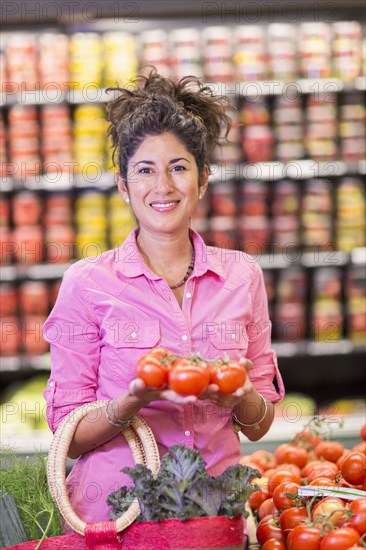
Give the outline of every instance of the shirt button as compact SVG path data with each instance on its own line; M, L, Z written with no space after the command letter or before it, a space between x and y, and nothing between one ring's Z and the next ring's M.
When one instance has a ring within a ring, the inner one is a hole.
M129 335L133 338L135 338L137 335L137 333L135 332L133 332Z
M233 332L233 334L231 334L232 339L235 339L235 335L236 336Z
M54 387L55 383L52 381L50 382L49 383L49 387Z
M189 437L191 433L188 429L187 431L184 432L184 435L187 437Z
M182 335L182 340L185 341L189 338L188 337L187 335Z
M189 299L192 297L191 293L187 292L189 293L186 293L186 298Z

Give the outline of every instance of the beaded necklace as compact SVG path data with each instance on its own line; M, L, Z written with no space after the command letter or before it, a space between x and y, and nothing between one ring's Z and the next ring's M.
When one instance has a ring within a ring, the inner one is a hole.
M188 279L193 271L195 262L195 253L194 249L193 249L191 261L189 265L186 273L180 282L174 285L169 285L170 289L175 289L181 287Z

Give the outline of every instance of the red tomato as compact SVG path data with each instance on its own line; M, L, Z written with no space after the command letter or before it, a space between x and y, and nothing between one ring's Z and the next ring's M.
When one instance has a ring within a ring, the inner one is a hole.
M272 516L265 516L259 523L256 530L256 534L258 542L262 545L268 540L272 538L278 539L284 541L284 537L282 531L280 527L276 525L276 519Z
M366 455L360 452L352 452L346 456L341 466L341 472L345 480L349 483L353 485L358 485L362 484L366 476Z
M323 440L322 436L314 430L310 429L305 429L294 436L293 442L298 446L302 447L309 451L315 448L317 444Z
M220 359L215 362L215 369L212 370L211 375L211 382L217 384L219 387L219 392L222 394L231 394L244 385L247 376L245 367L238 362L233 360L224 361Z
M317 457L319 458L321 457L325 459L335 463L340 457L343 454L344 448L339 442L333 441L322 441L316 446L315 451Z
M352 451L351 451L348 449L344 449L343 453L339 459L337 460L336 464L339 470L340 470L342 464L344 460Z
M286 550L286 546L284 542L283 541L279 539L272 538L268 540L267 540L262 547L262 550Z
M259 486L260 490L253 492L249 497L248 502L252 510L257 510L263 502L269 498L269 493L267 487L268 481L268 477L263 477L259 478L253 478L250 483Z
M340 498L334 497L325 497L315 505L312 511L312 517L313 521L317 519L327 518L327 521L331 523L336 527L343 516L344 518L344 510L345 506L343 502Z
M256 463L265 471L276 466L277 462L274 456L271 452L264 450L258 450L253 452L250 456L251 460Z
M282 530L286 537L287 537L289 533L295 526L306 522L308 515L305 507L296 508L298 507L291 507L293 508L288 508L283 511L280 516L280 525Z
M279 484L283 482L294 482L301 486L301 477L294 473L289 470L277 470L269 479L268 485L269 495L273 495L274 491Z
M176 355L172 352L166 348L161 347L157 347L152 349L148 353L153 356L161 362L165 363L172 362L176 357Z
M366 440L366 422L361 428L360 432L360 436L365 442Z
M282 510L296 506L296 499L298 495L299 484L292 482L284 481L286 482L281 483L274 489L273 494L273 501L275 505L278 510ZM289 496L294 495L296 496Z
M264 475L264 471L261 469L257 463L251 461L250 459L250 455L244 455L246 456L242 456L239 460L239 464L249 466L253 468L258 470L260 474Z
M334 482L330 479L326 477L317 477L309 483L307 483L308 485L313 486L335 486Z
M308 452L304 448L289 444L286 443L281 445L275 450L274 455L278 463L278 464L289 463L297 465L299 468L303 468L307 462L308 456Z
M262 519L266 516L271 515L277 515L278 511L274 504L273 499L274 498L270 498L266 500L260 505L260 506L258 510L258 515L260 519Z
M362 497L350 502L347 507L352 513L352 515L348 520L346 516L340 520L339 525L343 527L346 526L351 527L358 531L361 536L366 533L366 497Z
M148 386L152 388L161 388L167 385L169 376L169 370L164 367L159 360L155 357L149 352L141 357L138 362L136 367L136 371L138 378L141 378L146 384Z
M319 550L321 537L319 528L299 524L293 530L289 532L287 539L288 550Z
M195 365L189 358L181 357L174 362L172 370L169 373L169 385L175 392L181 395L194 395L199 396L207 389L210 379L208 370Z
M362 441L353 447L352 451L363 452L361 453L366 454L366 441Z
M297 466L295 464L289 463L285 463L278 465L276 468L276 470L288 470L293 473L299 476L301 476L301 469Z
M307 463L305 467L302 470L302 476L307 477L314 468L320 466L328 466L336 473L338 470L337 465L332 462L324 460L322 460L316 459L318 460L313 460Z
M318 467L314 467L307 477L307 483L309 484L316 479L320 477L328 478L331 482L335 484L335 478L336 474L333 469L328 466L316 466Z
M339 550L353 545L358 543L360 539L359 533L354 529L350 527L343 527L334 530L325 535L322 539L320 545L320 550Z

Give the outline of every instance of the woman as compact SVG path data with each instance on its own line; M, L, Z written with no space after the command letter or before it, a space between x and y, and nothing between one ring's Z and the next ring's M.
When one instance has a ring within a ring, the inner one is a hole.
M44 327L44 333L51 346L51 376L45 394L50 427L54 431L66 414L81 404L101 399L110 400L100 415L90 414L79 424L70 448L70 457L79 458L68 479L72 502L78 514L88 522L107 520L109 511L106 501L108 494L130 481L121 471L122 466L133 465L132 456L120 431L138 411L153 430L161 455L173 444L183 444L201 451L211 475L219 475L227 466L237 463L240 456L240 446L236 426L251 440L257 440L267 432L273 420L274 406L283 396L283 386L270 341L271 324L268 318L267 301L261 270L252 258L240 252L208 247L197 233L190 229L190 218L207 189L209 155L219 138L223 124L228 125L224 99L215 97L194 79L184 79L177 85L154 72L137 80L135 89L119 89L120 96L108 106L111 133L118 163L118 188L124 200L130 205L138 225L120 247L95 258L87 258L72 265L65 274L57 302ZM226 355L241 362L250 370L245 385L230 396L219 395L217 385L211 385L201 398L180 396L171 390L151 390L135 376L135 365L142 355L155 346L162 346L182 355L197 352L209 360ZM277 377L277 390L273 383Z

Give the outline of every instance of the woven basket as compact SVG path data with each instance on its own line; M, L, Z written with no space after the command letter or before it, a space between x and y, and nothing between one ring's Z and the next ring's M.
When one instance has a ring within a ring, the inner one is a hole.
M98 401L79 407L63 420L55 434L49 450L48 467L48 479L50 491L64 519L77 534L60 536L47 539L41 544L41 550L90 550L94 549L107 550L154 550L211 549L240 550L244 549L243 518L207 517L183 521L169 519L158 523L152 522L133 523L140 512L137 500L133 502L127 511L115 521L108 521L92 524L88 524L78 517L73 509L68 496L65 475L67 454L78 423L92 410L98 411L108 401ZM150 468L154 476L158 473L160 464L159 455L155 439L151 430L142 417L136 415L130 427L123 429L123 433L130 447L135 463L141 463ZM37 540L8 547L14 550L34 550Z

